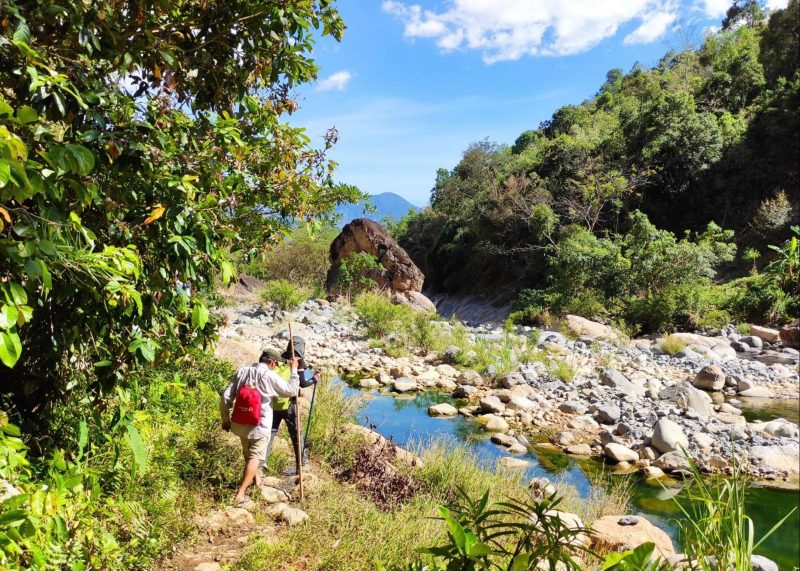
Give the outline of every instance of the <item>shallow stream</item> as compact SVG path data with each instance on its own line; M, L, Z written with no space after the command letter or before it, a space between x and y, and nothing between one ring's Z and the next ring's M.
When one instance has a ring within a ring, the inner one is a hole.
M486 466L492 470L498 458L507 455L501 448L493 444L472 420L463 417L433 418L427 415L429 405L448 402L457 406L457 402L447 394L432 392L423 393L413 396L395 396L347 387L347 391L352 395L363 394L365 401L358 420L365 425L372 425L377 431L401 446L413 443L423 446L433 439L444 439L453 445L471 447ZM574 486L582 497L588 497L594 485L602 485L614 478L629 478L634 480L630 513L646 516L669 533L677 541L675 519L682 516L673 498L682 494L680 488L670 489L648 485L637 474L611 475L598 461L577 459L535 444L522 457L531 462L526 477L544 476L555 482L562 482ZM753 519L757 537L771 528L779 519L800 502L800 492L752 486L747 501L747 512ZM758 552L776 561L782 570L789 571L800 565L800 515L796 511L787 522L761 546ZM775 402L757 398L741 405L748 419L769 419L783 416L797 423L797 401ZM601 472L603 476L599 478L590 477Z

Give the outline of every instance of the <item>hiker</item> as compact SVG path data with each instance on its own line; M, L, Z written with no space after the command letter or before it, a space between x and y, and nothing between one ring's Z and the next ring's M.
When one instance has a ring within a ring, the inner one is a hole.
M302 440L298 439L296 406L293 399L277 397L272 400L273 413L271 437L267 450L260 468L263 469L270 454L278 431L282 422L285 421L292 443L296 459L298 456L298 449L302 450L302 464L306 465L307 459ZM298 366L299 384L301 388L308 388L321 380L321 374L317 372L310 376L304 359L305 349L305 340L299 336L294 336L291 343L287 344L287 348L281 356L285 359L291 358L292 344L294 348L294 358L298 360Z
M245 463L242 480L234 498L238 507L248 507L253 503L245 494L250 484L260 485L259 464L266 454L271 436L272 416L271 398L280 397L292 397L297 395L299 390L298 359L290 359L290 377L288 382L279 376L275 370L282 359L278 352L269 350L262 353L257 364L241 367L221 395L220 408L222 419L222 429L231 431L241 439Z

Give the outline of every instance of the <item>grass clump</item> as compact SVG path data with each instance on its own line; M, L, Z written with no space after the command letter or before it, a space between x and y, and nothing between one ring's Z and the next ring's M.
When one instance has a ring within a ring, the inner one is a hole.
M398 333L402 328L405 321L412 319L411 308L395 304L386 296L378 293L366 292L356 296L354 306L356 313L368 336L381 339L392 333Z
M574 364L564 360L552 359L550 362L548 367L551 375L560 380L567 383L571 382L574 378L577 372L577 368Z
M285 279L269 280L259 295L263 303L271 303L283 311L289 311L295 309L310 298L312 293L309 289L295 284Z
M747 323L740 323L736 325L736 331L741 335L749 336L751 333L751 325Z
M669 336L662 338L659 344L660 349L665 353L671 355L675 355L684 349L688 345L682 340L674 335L669 335Z

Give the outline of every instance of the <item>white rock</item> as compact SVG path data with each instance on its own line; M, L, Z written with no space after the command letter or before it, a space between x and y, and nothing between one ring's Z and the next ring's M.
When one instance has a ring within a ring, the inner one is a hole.
M430 406L428 409L429 416L436 417L444 417L455 416L458 414L458 410L452 405L448 403L441 403L439 404Z
M655 423L652 439L652 443L653 447L663 454L677 450L681 447L688 450L688 441L680 425L667 418L661 418Z
M638 453L618 443L611 442L605 445L604 450L605 455L616 462L635 462L640 459Z

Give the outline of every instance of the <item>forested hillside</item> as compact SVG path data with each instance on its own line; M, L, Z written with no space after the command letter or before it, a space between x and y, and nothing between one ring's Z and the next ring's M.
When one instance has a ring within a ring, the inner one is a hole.
M769 14L752 1L734 3L718 32L707 36L699 48L668 52L652 70L636 64L628 73L613 68L595 95L581 104L563 106L537 128L523 131L510 148L484 140L469 146L453 170L439 169L431 196L431 207L410 220L400 240L425 271L429 289L454 293L478 284L485 293L510 297L527 288L517 305L533 320L544 310L581 313L588 316L625 319L634 329L647 330L684 326L707 326L735 318L780 322L797 312L797 286L756 274L779 256L767 246L785 243L798 219L798 88L798 1L792 0L786 9ZM743 276L754 275L721 291L711 288L712 278ZM788 242L784 256L797 261Z

